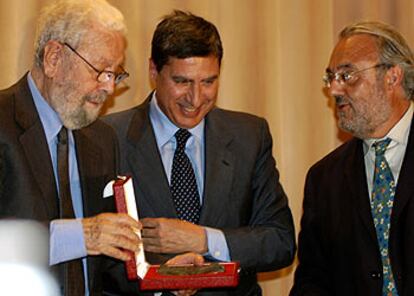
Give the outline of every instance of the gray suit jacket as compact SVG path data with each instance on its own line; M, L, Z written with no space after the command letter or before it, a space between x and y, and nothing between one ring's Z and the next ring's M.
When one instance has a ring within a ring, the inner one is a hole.
M232 260L240 262L242 268L239 289L214 290L210 293L217 295L256 295L261 293L256 278L256 272L275 270L289 265L292 261L295 251L294 228L286 196L279 182L279 176L272 153L272 141L266 120L248 114L226 111L215 107L206 117L205 134L205 180L200 225L217 228L223 231L227 242ZM133 177L139 214L141 218L146 217L162 217L177 218L167 180L149 117L149 97L143 104L132 109L108 116L104 120L114 127L118 135L121 153L121 171Z
M43 127L34 104L27 82L26 74L21 80L7 90L0 91L0 218L7 218L30 219L40 221L48 226L50 221L59 217L57 192L51 159ZM77 158L82 187L84 215L91 216L113 208L113 199L102 200L102 192L105 184L116 176L117 146L116 138L111 128L102 122L98 121L86 128L74 132L77 154ZM101 258L99 257L88 258L88 270L89 284L91 295L101 295Z

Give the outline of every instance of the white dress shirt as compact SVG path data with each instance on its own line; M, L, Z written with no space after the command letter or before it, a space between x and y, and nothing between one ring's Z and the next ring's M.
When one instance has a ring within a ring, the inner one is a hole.
M371 192L372 194L375 162L375 149L372 145L376 142L390 137L391 141L385 153L385 157L388 163L393 175L396 187L398 183L398 179L407 146L409 133L414 110L413 103L410 103L410 106L404 115L400 120L389 132L386 136L380 139L365 139L363 143L364 157L369 195L371 199Z
M153 127L158 149L160 153L166 175L169 183L171 179L171 170L176 144L175 133L179 128L173 124L163 112L158 105L156 97L156 93L154 93L150 103L150 119ZM198 125L193 128L189 129L191 135L186 144L185 151L188 156L193 167L196 178L200 199L200 204L203 205L203 197L205 162L205 152L204 130L205 120L203 119ZM204 227L207 235L208 253L203 255L210 256L219 261L230 261L230 256L225 236L221 230L208 227Z

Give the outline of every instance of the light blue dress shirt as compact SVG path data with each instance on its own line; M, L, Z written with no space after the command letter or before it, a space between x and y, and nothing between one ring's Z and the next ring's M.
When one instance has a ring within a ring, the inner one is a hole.
M63 219L50 221L50 247L49 264L52 265L71 260L81 258L86 257L87 253L84 240L81 219L83 216L83 206L80 180L76 155L76 148L72 131L68 129L69 143L69 166L70 188L75 215L77 219ZM53 166L56 184L58 184L57 163L57 135L62 127L62 123L58 115L50 106L42 96L36 86L32 78L30 72L28 75L28 84L45 133ZM83 263L85 279L85 286L87 292L88 290L87 284L86 259L84 258ZM57 190L59 191L58 185Z
M157 144L169 184L171 180L171 172L173 159L176 146L176 141L175 134L179 128L172 123L159 107L156 98L156 93L154 93L150 103L150 112L149 112L151 123L153 127ZM203 202L205 162L205 150L204 131L205 121L204 119L196 126L189 130L191 136L186 144L185 152L188 156L193 167L199 192L201 205ZM222 231L207 227L203 227L206 231L208 244L208 251L207 255L221 261L230 261L229 253L225 237Z

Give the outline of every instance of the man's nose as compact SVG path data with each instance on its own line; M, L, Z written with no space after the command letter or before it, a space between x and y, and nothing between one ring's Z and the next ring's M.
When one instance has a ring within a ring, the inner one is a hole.
M100 89L101 89L107 92L108 95L112 95L114 93L115 87L115 79L109 79L108 81L102 82L101 83Z
M345 88L345 84L335 79L331 79L333 80L330 82L330 86L328 88L328 92L331 97L333 97L337 95L343 95L344 93Z
M201 97L202 97L201 93L202 91L200 86L198 83L194 83L190 91L190 96L189 96L192 106L197 107L200 105Z

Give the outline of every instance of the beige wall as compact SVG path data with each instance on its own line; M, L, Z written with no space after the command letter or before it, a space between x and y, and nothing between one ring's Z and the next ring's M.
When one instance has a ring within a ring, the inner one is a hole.
M107 113L126 109L142 101L150 90L147 75L150 39L160 17L175 8L189 10L206 18L216 24L221 34L224 45L224 56L218 105L225 108L244 111L263 116L269 121L274 140L274 153L277 159L283 185L290 199L290 203L298 230L301 213L302 194L305 175L311 164L340 144L329 100L323 95L321 79L338 32L345 24L358 19L374 19L388 22L399 28L412 45L414 40L414 1L409 0L209 0L111 0L125 15L129 29L126 67L131 74L125 88L121 90L121 95L109 103ZM0 89L10 85L26 72L31 65L34 21L41 6L51 0L0 0ZM292 267L282 271L263 274L259 276L266 295L287 295L292 283Z

